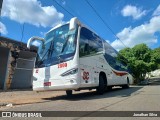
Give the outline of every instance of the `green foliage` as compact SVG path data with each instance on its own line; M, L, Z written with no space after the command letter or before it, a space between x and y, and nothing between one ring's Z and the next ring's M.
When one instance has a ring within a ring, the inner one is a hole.
M135 78L135 82L138 83L142 80L144 80L146 73L156 69L159 67L160 67L160 48L155 48L157 49L152 50L145 44L141 44L137 45L132 48L126 48L119 51L119 55L118 57L121 61L126 63L129 69L130 67L131 71L131 72L134 78Z
M160 64L160 47L155 49L152 51L152 56L151 60L156 63L159 64Z

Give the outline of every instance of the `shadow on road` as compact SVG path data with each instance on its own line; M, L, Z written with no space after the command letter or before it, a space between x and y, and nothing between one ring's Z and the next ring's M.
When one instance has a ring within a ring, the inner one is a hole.
M76 92L70 97L68 97L65 95L55 97L47 98L42 98L45 100L52 100L50 101L59 100L67 100L72 101L85 100L100 99L104 98L119 97L127 97L132 96L130 95L134 93L138 94L138 92L136 92L137 91L141 89L142 88L144 87L141 86L133 86L128 89L123 89L120 87L113 88L112 90L108 91L107 91L102 95L98 95L96 91L90 91L82 93L76 93ZM144 91L139 91L139 92L143 92Z

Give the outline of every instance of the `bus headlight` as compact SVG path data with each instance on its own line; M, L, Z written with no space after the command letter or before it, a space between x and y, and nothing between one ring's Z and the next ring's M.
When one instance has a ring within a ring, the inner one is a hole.
M78 68L74 68L72 69L67 71L60 75L64 77L65 76L76 74L78 72Z

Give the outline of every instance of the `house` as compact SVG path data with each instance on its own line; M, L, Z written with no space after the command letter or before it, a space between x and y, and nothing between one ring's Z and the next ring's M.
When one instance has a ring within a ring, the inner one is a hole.
M11 38L1 37L0 38L0 89L6 90L9 89L23 89L30 88L32 87L32 83L31 79L35 61L37 48L34 46L31 47L31 50L27 49L27 45L24 43L10 39Z

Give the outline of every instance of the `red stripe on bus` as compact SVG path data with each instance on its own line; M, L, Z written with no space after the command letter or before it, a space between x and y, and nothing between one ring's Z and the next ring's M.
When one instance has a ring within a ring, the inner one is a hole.
M123 76L129 73L126 72L117 72L113 70L112 71L118 76Z

